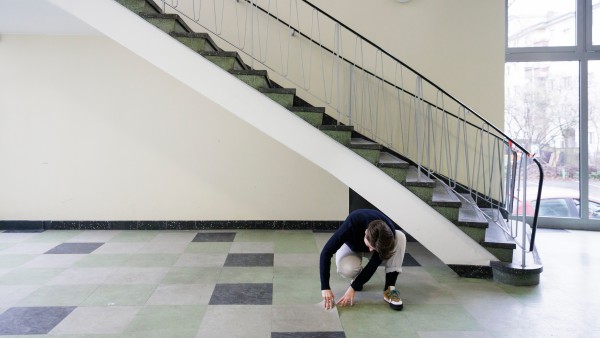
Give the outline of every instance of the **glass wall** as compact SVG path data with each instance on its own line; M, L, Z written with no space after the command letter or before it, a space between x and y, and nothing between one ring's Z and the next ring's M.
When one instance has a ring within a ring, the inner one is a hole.
M534 153L542 164L545 178L540 205L540 225L580 229L600 229L600 45L600 0L507 0L507 40L505 78L505 129L508 135ZM535 207L535 196L538 187L528 187L527 196L534 197L526 203L528 207Z

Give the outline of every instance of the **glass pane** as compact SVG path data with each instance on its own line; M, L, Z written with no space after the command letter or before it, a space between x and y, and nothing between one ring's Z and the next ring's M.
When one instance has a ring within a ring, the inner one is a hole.
M576 0L508 0L508 47L535 47L558 46L574 46L576 42L576 22L575 18Z
M589 132L588 139L589 175L589 200L600 203L600 60L588 61L588 103L589 117L588 132ZM590 213L593 211L590 208Z
M592 0L592 41L594 45L600 45L600 0Z
M505 129L512 138L536 154L544 169L544 184L540 206L544 208L545 216L578 217L578 211L574 201L579 198L579 77L579 62L515 62L506 63L505 86ZM533 206L538 187L533 184L538 181L535 171L529 171L527 193L527 203ZM559 209L559 204L564 207Z

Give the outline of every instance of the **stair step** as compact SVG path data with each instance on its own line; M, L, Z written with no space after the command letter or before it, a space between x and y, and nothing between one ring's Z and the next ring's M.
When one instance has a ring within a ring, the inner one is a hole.
M354 129L352 126L336 125L322 125L318 126L319 130L320 130L340 143L346 146L350 144L351 136Z
M378 166L382 168L395 168L406 169L409 167L409 163L387 152L381 152L379 157Z
M381 145L375 142L360 138L351 138L348 146L356 153L367 160L374 165L378 162L380 154L380 150L383 149Z
M170 35L193 50L197 52L201 52L208 51L206 52L214 51L218 51L219 49L212 39L209 34L203 33L170 33Z
M232 74L252 87L256 89L263 88L271 88L270 80L269 80L267 71L263 70L254 70L248 69L246 70L234 70L228 71Z
M200 51L199 54L220 67L227 71L234 70L243 70L247 69L244 63L237 52L221 51Z
M160 29L167 33L187 33L192 31L189 27L178 15L174 14L147 13L140 13L140 17L144 18L146 20Z
M382 147L380 144L362 138L351 138L350 143L350 147L357 149L380 150L382 149Z
M160 13L161 11L159 7L152 1L140 0L117 0L117 2L134 12L139 14L142 13Z
M420 187L435 188L436 182L428 177L427 175L421 172L419 176L419 170L414 166L410 166L407 174L406 181L406 185L409 186Z
M483 212L477 207L475 202L472 198L470 194L462 194L460 195L464 200L460 209L459 216L459 223L464 226L487 228L489 221L485 216Z
M433 206L448 207L460 208L462 205L462 203L458 196L448 187L446 185L439 182L435 182L437 183L433 189L433 193L432 200L429 204Z
M288 109L300 117L307 122L316 127L322 124L323 119L323 115L325 112L325 107L297 106L293 106Z
M296 92L296 88L258 88L259 91L267 96L281 105L285 107L292 107L293 103Z

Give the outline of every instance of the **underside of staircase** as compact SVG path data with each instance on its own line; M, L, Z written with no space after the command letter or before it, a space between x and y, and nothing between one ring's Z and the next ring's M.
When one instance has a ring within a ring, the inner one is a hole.
M489 266L469 266L448 264L459 276L487 278L492 277L500 282L517 285L534 285L539 283L539 276L542 270L541 265L526 268L514 260L516 246L512 238L506 234L492 217L493 211L478 207L470 194L457 193L436 177L430 177L409 160L356 132L352 126L343 125L325 113L325 108L312 106L297 96L295 89L282 87L270 79L267 71L251 69L236 52L222 50L207 33L194 32L177 14L165 14L153 1L139 0L116 0L121 4L178 41L271 99L319 130L356 153L409 190L430 206L432 212L437 212L454 224L461 230L497 258L496 262L492 261Z

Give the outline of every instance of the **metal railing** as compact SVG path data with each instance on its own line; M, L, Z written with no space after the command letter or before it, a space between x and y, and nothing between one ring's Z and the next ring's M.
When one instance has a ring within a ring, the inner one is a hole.
M539 162L524 148L469 107L409 66L336 19L305 0L155 0L166 12L179 14L192 27L211 34L231 47L221 46L239 52L245 62L254 69L267 69L272 80L284 86L296 88L299 96L311 104L325 107L327 113L340 123L354 126L355 130L414 163L423 175L434 176L453 189L470 194L476 204L488 206L497 210L490 218L502 226L508 236L516 239L524 254L534 249L535 233L543 175ZM531 180L537 180L538 194L533 200L536 206L535 211L528 210L527 186Z

